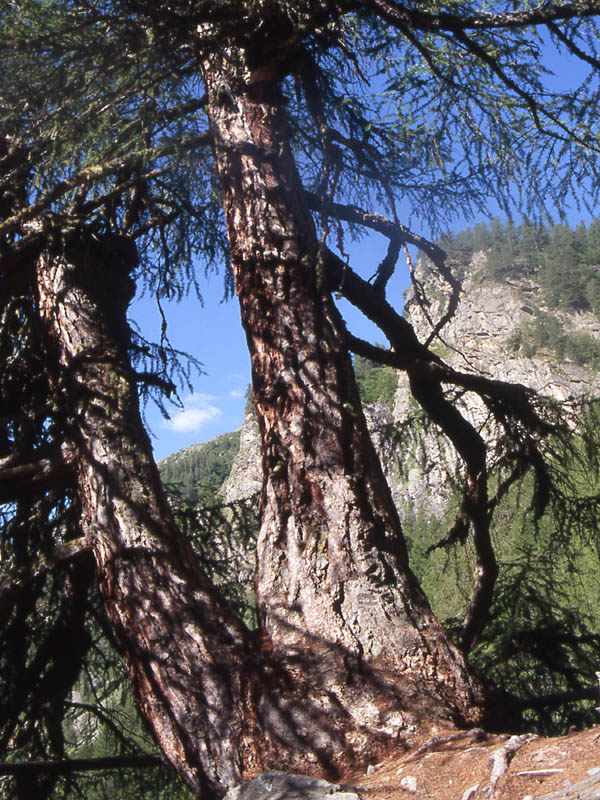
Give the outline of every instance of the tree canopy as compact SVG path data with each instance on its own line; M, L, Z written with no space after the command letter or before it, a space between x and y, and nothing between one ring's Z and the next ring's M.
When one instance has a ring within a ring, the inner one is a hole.
M111 639L126 660L139 708L164 752L193 791L221 794L247 771L282 757L289 766L309 752L323 771L409 727L406 696L419 695L422 711L474 723L483 701L464 659L435 621L410 570L397 516L367 436L348 351L407 371L417 401L453 442L465 464L466 488L451 536L471 531L478 556L478 575L459 639L464 654L476 643L489 617L497 570L489 533L488 456L483 438L446 397L446 386L477 393L506 436L505 462L516 476L531 468L537 480L535 499L541 514L549 493L542 439L557 428L526 389L449 368L429 347L453 311L460 284L447 267L443 250L409 225L425 226L432 237L459 216L483 212L493 199L507 212L519 207L534 220L578 201L592 209L597 202L598 8L593 0L541 4L368 0L179 0L158 4L141 0L19 0L0 4L4 69L0 81L0 347L4 362L0 465L3 481L3 596L8 597L2 667L12 690L3 747L40 756L65 757L64 729L57 724L93 645L89 621L93 558ZM160 299L199 289L200 271L224 265L226 294L236 285L251 353L265 469L257 579L260 628L268 645L257 645L213 585L171 519L138 415L136 387L161 401L190 375L169 346L166 325L160 343L148 343L125 322L136 279ZM451 287L449 306L423 343L386 299L387 282L410 245L429 257ZM392 349L374 347L348 332L333 302L339 292L379 325ZM361 277L349 262L347 240L373 230L389 239L388 254ZM577 86L557 87L549 63L557 55L580 68ZM63 634L76 635L81 650L66 670L59 642ZM326 727L335 714L348 735L341 744ZM19 796L26 797L32 785L25 772L17 780ZM373 697L386 699L375 720L367 707ZM177 659L168 658L167 630L179 648ZM153 612L143 617L134 595L139 592ZM52 791L52 778L35 784L40 797ZM48 606L56 625L43 630ZM389 647L380 646L386 619ZM325 687L332 707L319 705ZM25 678L32 663L39 681ZM323 725L308 725L309 712ZM369 730L366 745L356 731Z

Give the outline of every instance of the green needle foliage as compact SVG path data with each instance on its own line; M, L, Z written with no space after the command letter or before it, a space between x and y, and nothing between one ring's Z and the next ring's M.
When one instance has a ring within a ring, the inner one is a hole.
M0 0L0 300L1 412L0 458L4 467L60 449L71 408L50 401L30 284L16 284L27 253L63 241L81 228L96 236L129 236L138 249L137 283L160 300L198 290L202 271L223 267L226 295L232 288L226 236L212 154L206 100L198 71L199 56L229 45L242 49L251 78L256 67L275 69L282 87L297 165L323 241L331 240L346 261L346 240L383 225L372 212L385 212L403 242L432 247L399 223L403 213L436 236L458 217L484 211L492 198L508 213L518 208L537 224L534 231L473 231L473 243L490 236L496 275L508 277L514 259L533 269L532 253L550 243L542 282L550 305L560 307L566 265L571 276L569 306L598 309L599 231L590 229L583 252L564 229L544 233L538 222L575 200L594 208L599 190L597 115L600 71L597 3L460 2L373 0L176 0L167 4L141 0ZM61 758L77 752L137 752L149 744L128 708L118 709L124 679L114 659L110 630L98 609L91 578L67 561L54 572L29 568L78 537L78 507L67 486L54 486L33 499L18 495L1 505L2 591L12 599L0 642L1 709L0 750L7 759ZM524 655L508 646L530 627L545 627L564 638L573 616L553 586L538 590L539 606L513 601L521 565L538 560L527 541L506 569L492 618L494 629L476 657L498 686L518 694L515 674L531 675L543 649ZM247 571L240 557L238 575L229 580L220 539L206 533L233 524L229 510L204 517L174 501L182 525L195 537L208 569L251 625L252 599L245 590ZM190 376L168 344L166 323L157 345L134 334L129 350L140 374L140 390L161 402ZM94 787L75 779L42 779L34 796L105 796L117 783ZM565 532L577 523L592 536L582 492L569 502L556 500ZM548 66L557 57L580 66L576 84L561 90ZM524 691L573 687L570 655L563 658L561 683L532 679ZM366 398L390 397L390 372L382 372L364 389ZM70 675L61 659L67 635L80 644ZM582 629L571 626L584 663L595 640ZM125 773L126 792L141 794L149 782ZM27 591L15 596L13 578L25 571ZM111 717L101 730L94 727L105 711ZM549 621L547 613L556 602L560 612ZM499 652L510 667L501 672Z

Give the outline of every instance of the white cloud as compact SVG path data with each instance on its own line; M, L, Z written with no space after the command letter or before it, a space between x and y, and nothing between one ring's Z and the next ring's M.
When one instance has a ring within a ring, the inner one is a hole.
M195 393L188 396L183 399L184 408L173 416L171 420L164 421L163 426L177 433L187 433L199 431L206 423L222 414L221 409L211 403L215 400L214 396L200 393Z
M246 393L246 389L235 389L237 390L232 390L229 394L230 397L235 398L241 398L245 397Z

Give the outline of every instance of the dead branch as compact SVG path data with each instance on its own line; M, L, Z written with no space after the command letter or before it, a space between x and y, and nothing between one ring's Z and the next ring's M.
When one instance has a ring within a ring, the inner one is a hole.
M165 766L164 758L157 754L137 754L139 755L83 759L68 759L51 761L4 762L0 764L0 775L14 775L26 773L65 773L102 770L119 770L129 768L145 768L161 766Z
M547 484L549 480L544 461L534 436L546 434L555 429L539 416L532 404L533 392L524 386L495 380L479 375L458 372L447 365L425 345L420 343L412 326L365 281L329 250L327 264L331 290L339 289L346 298L376 324L389 340L393 350L387 351L349 335L348 342L350 349L379 363L385 363L407 372L412 394L423 409L450 440L465 465L466 481L462 503L452 534L458 536L466 527L461 515L467 515L470 523L477 561L477 571L471 598L463 624L460 640L463 651L468 652L476 644L489 618L494 589L498 574L498 567L490 534L491 507L488 498L487 445L479 432L445 395L442 385L448 383L474 392L479 395L495 419L504 429L508 438L516 443L515 451L526 465L533 468L542 489L538 494L541 512L548 498Z

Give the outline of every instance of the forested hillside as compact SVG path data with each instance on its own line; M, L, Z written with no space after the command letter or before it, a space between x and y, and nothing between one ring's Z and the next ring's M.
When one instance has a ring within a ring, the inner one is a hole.
M494 217L490 223L482 222L455 235L449 234L439 241L450 257L463 266L469 263L474 252L483 251L487 253L487 268L477 277L497 281L527 278L535 280L541 290L543 302L550 307L578 311L591 311L600 315L600 220L594 220L587 225L582 222L574 229L564 224L549 225L529 223L526 219L517 225L510 221L504 222Z
M215 502L220 488L229 474L233 460L239 448L239 431L234 431L217 437L213 440L186 448L167 457L158 464L163 484L172 493L178 493L193 504L209 505Z

